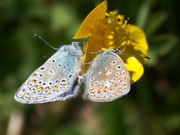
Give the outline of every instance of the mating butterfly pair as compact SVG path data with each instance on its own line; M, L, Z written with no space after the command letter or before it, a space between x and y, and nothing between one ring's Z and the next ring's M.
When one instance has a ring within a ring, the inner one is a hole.
M85 83L86 88L84 93L83 98L86 99L97 102L109 102L114 100L128 93L130 89L130 78L129 73L125 67L122 60L115 51L111 50L105 51L97 56L93 61L86 74L81 77L79 76L82 66L83 57L83 53L77 42L72 42L72 45L65 45L59 48L59 50L41 66L31 74L29 78L25 81L15 94L15 100L21 103L28 104L37 104L58 101L63 101L70 98L77 96L80 86L81 82Z

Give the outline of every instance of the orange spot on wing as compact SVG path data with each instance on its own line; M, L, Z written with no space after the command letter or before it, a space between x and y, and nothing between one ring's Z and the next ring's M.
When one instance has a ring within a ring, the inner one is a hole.
M101 89L100 87L97 91L97 93L100 93Z
M90 89L89 92L92 93L94 89Z
M119 80L120 81L124 78L121 77L117 79Z
M109 90L113 88L113 86L111 86L110 85Z
M116 91L119 92L123 89L120 88Z
M33 87L37 89L38 86L37 85L33 86Z
M104 92L106 92L107 88L106 86L104 89Z
M67 87L67 85L65 84L60 85L63 87Z
M37 89L40 91L42 91L44 89L41 87Z
M55 86L51 89L54 90L58 90L58 88L59 87Z
M117 82L113 85L117 86L119 84Z
M51 88L47 87L43 90L49 91L50 89Z
M32 82L33 84L36 83L36 80L33 80Z
M36 74L33 74L32 77L36 77Z
M126 75L126 71L123 71L122 75L123 74L124 77Z

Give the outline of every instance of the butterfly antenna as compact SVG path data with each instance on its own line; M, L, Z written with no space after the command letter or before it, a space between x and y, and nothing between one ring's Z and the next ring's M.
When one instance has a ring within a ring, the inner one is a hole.
M83 65L88 65L93 63L93 61L89 61L91 62L84 63Z
M82 39L84 40L79 41L80 45L83 45L87 43L87 39Z
M56 48L51 45L45 40L40 36L36 34L34 34L34 36L42 41L51 48L55 50L58 50L58 48Z
M86 52L86 53L93 54L97 54L105 52L103 51L92 52L86 51ZM84 52L84 53L85 53L85 52Z
M144 56L139 56L131 54L118 54L120 55L133 56L134 57L141 58L152 59L150 57Z
M129 16L127 19L127 22L124 30L122 36L119 46L116 50L117 51L119 55L125 55L137 57L141 58L152 59L150 57L144 56L139 56L131 54L119 54L121 44L122 44L124 36L125 36L125 34L129 20Z
M123 41L123 37L124 38L127 27L129 21L129 17L128 16L127 21L125 28L123 32L122 37L120 41L120 43L118 47L118 50L120 50L120 47Z

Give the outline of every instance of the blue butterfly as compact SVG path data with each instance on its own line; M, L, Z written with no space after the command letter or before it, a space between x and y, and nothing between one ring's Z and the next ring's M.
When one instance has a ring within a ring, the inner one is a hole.
M81 71L82 63L82 59L83 53L77 42L72 42L72 44L70 45L65 45L59 48L57 52L51 57L41 66L30 75L28 79L24 82L18 90L15 95L15 100L21 103L28 104L37 104L51 102L58 101L62 101L76 96L78 92L79 88L79 72Z

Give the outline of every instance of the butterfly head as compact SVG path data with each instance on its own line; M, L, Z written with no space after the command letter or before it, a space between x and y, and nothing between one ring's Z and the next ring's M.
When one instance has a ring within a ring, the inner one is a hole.
M73 42L69 45L65 45L59 48L59 50L63 50L65 52L74 56L79 56L77 57L82 56L83 56L83 54L82 50L78 44L80 43L77 42Z
M118 48L111 50L111 51L119 55L120 50L121 52L120 48Z
M71 52L75 55L82 55L83 57L83 54L82 50L79 45L79 42L72 42L71 45Z

